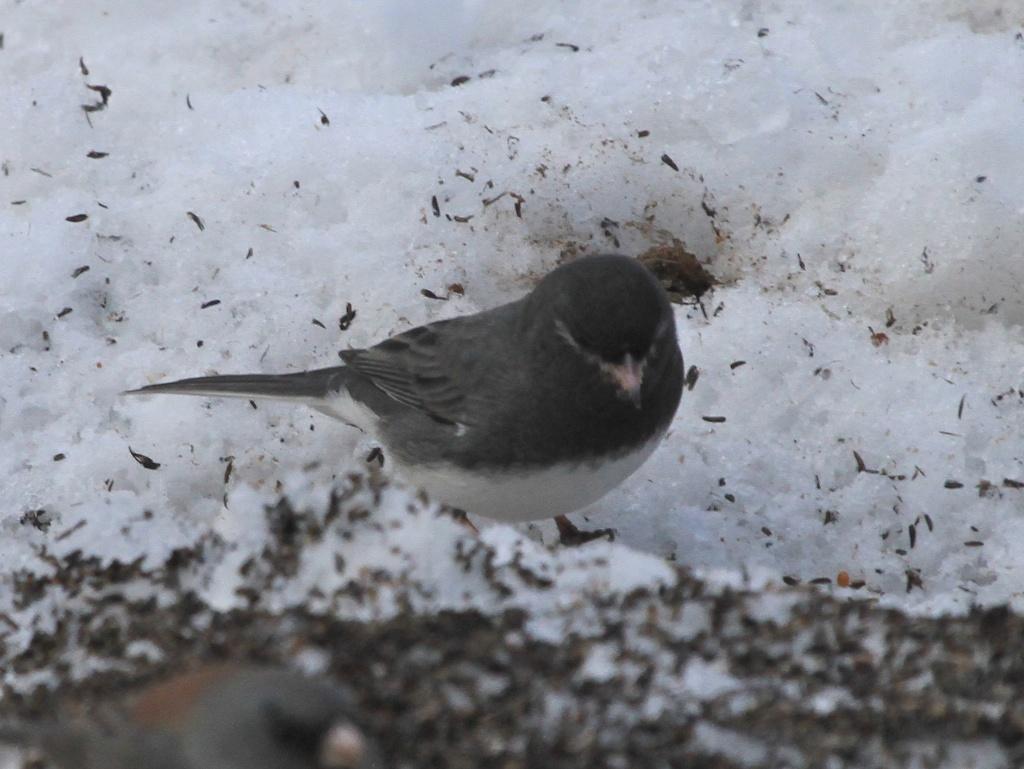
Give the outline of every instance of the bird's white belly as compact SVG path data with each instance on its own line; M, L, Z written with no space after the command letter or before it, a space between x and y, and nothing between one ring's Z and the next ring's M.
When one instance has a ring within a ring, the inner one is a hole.
M656 448L661 439L660 435L638 450L603 462L563 463L544 468L532 468L515 472L472 472L449 465L409 467L398 465L395 470L403 480L426 491L434 500L471 513L506 522L521 522L548 518L577 511L600 499L638 469Z
M547 467L505 472L472 472L449 464L429 465L406 465L385 446L385 455L399 478L413 486L425 490L433 500L471 513L506 522L522 522L548 518L577 511L595 502L621 483L642 465L660 443L664 433L659 434L635 451L599 462L561 463ZM343 392L312 405L321 411L373 434L377 432L377 416Z

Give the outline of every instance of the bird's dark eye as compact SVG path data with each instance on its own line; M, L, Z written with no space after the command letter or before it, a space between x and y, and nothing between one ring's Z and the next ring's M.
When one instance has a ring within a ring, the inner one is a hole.
M318 750L325 730L322 724L311 724L296 715L287 712L274 702L265 702L261 709L266 720L268 732L272 735L277 743L291 751L308 756L315 756Z
M633 347L622 352L618 352L605 357L609 362L615 364L624 364L628 355L635 362L642 361L649 352L638 347Z

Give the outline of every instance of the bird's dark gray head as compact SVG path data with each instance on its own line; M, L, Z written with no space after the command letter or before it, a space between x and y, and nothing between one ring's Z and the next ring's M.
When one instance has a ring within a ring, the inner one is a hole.
M192 733L198 753L225 756L225 767L273 766L277 769L366 769L376 764L374 753L365 736L349 719L354 704L349 693L325 682L311 680L291 672L280 670L253 670L241 674L206 699L195 716Z
M598 366L615 386L621 396L639 405L644 369L660 347L676 344L674 320L668 297L654 275L635 259L617 255L602 255L582 258L559 267L551 272L538 284L529 300L539 308L546 306L553 317L556 331L571 348Z

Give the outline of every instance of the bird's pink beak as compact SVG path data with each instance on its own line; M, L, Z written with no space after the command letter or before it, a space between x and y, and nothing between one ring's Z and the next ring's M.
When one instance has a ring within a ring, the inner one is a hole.
M354 726L345 722L335 724L330 728L321 745L320 756L320 765L326 769L358 769L362 762L366 751L365 739L360 731Z
M620 397L629 401L637 408L641 407L644 361L636 361L632 355L627 354L621 364L610 364L606 363L602 366L617 389Z

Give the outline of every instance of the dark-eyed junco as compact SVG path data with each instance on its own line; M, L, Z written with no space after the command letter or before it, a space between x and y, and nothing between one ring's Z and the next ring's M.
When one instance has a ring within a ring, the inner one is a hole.
M57 722L0 725L0 741L38 749L57 769L384 769L378 755L362 732L350 721L354 708L351 696L339 687L280 669L221 666L207 667L166 680L134 697L125 716L113 724Z
M414 328L371 347L342 352L345 365L282 375L242 375L201 377L148 386L129 392L294 399L376 435L400 476L449 506L507 522L557 517L564 541L580 534L564 516L591 504L623 481L647 459L668 429L681 397L684 376L671 305L658 280L636 260L618 255L584 257L554 269L525 297L490 310Z

